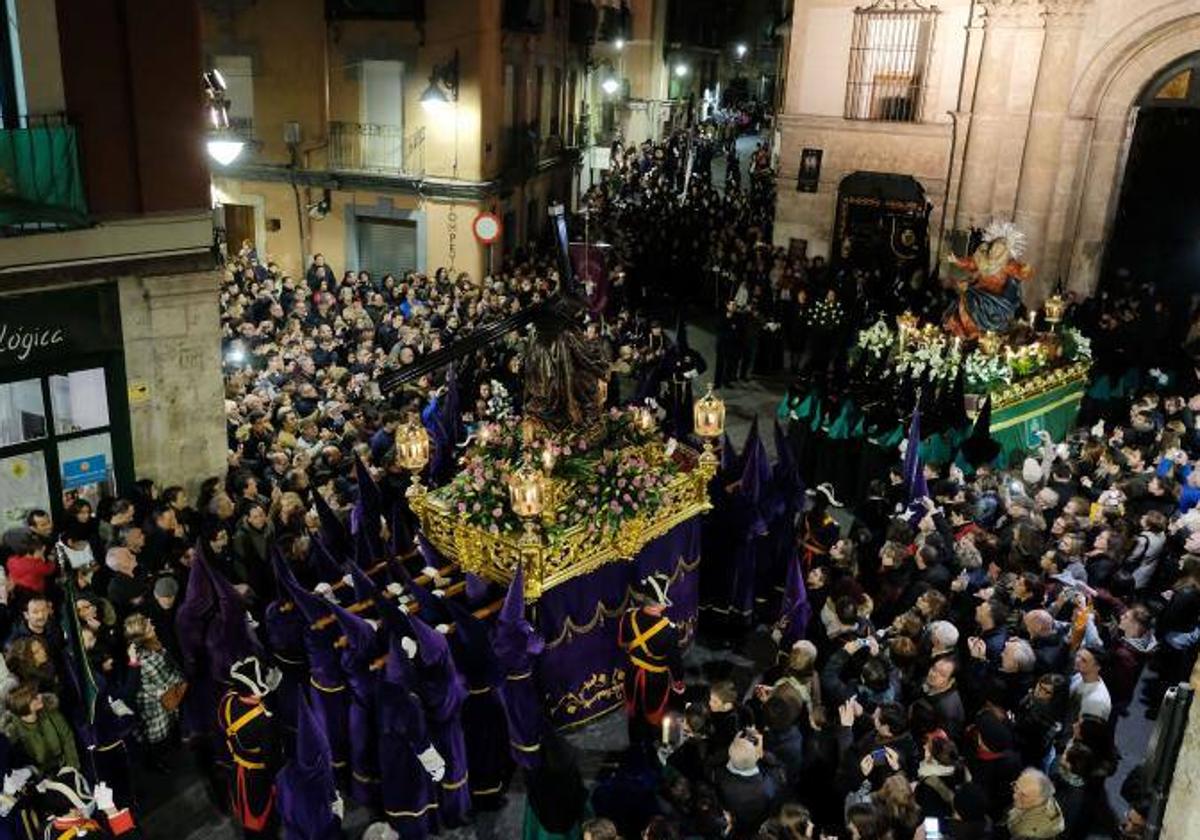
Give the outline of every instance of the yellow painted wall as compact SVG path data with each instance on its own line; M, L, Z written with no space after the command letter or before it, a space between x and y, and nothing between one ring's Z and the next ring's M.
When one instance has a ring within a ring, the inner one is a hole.
M536 35L501 31L501 0L442 0L427 5L427 20L420 31L410 22L346 21L325 27L323 0L259 0L252 4L238 4L232 16L221 11L223 4L205 4L203 29L206 55L249 55L253 58L255 147L249 162L276 165L289 163L290 154L282 139L287 121L299 121L303 135L297 161L302 168L324 170L328 165L327 125L331 121L359 122L361 93L358 63L365 58L399 60L405 63L403 129L407 138L424 129L423 172L426 178L475 181L496 179L504 169L504 64L520 66L518 99L523 121L551 111L555 68L560 69L563 85L558 106L560 128L566 126L571 68L581 81L585 73L568 43L567 2L556 19L548 2L545 32ZM334 191L331 211L324 220L297 219L296 197L289 184L245 181L215 176L216 200L255 205L261 249L292 274L299 273L312 253L322 252L340 272L346 267L346 208L353 204L376 205L381 194ZM396 209L419 208L425 213L427 270L449 264L447 224L450 202L396 192L387 195ZM458 202L455 267L478 278L486 268L486 249L474 241L470 223L482 208L504 213L499 197L481 204ZM519 219L517 242L525 240L527 196L537 195L542 216L549 198L570 201L569 178L560 173L538 175L506 197ZM431 111L419 103L434 66L449 62L458 50L460 85L458 105ZM543 101L532 102L538 65L545 67ZM300 188L302 207L322 199L320 189ZM265 231L267 219L279 219L279 231Z
M339 274L347 269L356 270L359 266L347 264L346 241L348 215L355 209L377 207L382 200L397 210L419 210L425 214L425 236L426 268L431 273L438 267L449 266L448 218L452 205L448 202L419 199L415 196L392 193L334 191L331 195L331 210L323 220L305 219L306 235L311 237L310 253L322 253ZM290 185L270 182L249 182L217 178L215 185L218 199L228 203L253 205L264 219L279 219L280 231L265 233L265 242L259 244L267 258L274 261L294 277L302 274L306 264L302 264L294 196ZM486 249L475 241L470 224L483 207L473 202L458 202L453 205L457 221L455 268L477 279L483 276L486 266ZM321 196L315 189L310 200L315 201ZM301 198L305 201L305 191L302 187Z

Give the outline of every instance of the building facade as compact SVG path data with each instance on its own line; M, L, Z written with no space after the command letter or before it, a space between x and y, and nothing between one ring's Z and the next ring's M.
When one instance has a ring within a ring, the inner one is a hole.
M572 5L565 0L466 0L454 3L417 2L371 3L316 0L204 1L204 61L225 75L231 101L231 123L251 141L245 153L230 166L214 171L213 194L219 221L234 251L247 239L289 273L301 272L317 252L336 270L368 270L375 276L447 267L479 277L518 245L544 232L549 204L572 200L584 73L582 46L570 37ZM473 237L472 222L484 210L502 219L504 238L489 249ZM446 101L433 108L423 102L434 78Z
M1131 193L1126 166L1132 146L1158 111L1196 108L1195 54L1200 48L1200 0L944 0L936 4L912 0L795 0L790 27L781 133L776 240L806 239L809 253L828 254L840 245L833 230L839 186L852 172L889 173L915 177L930 205L930 249L934 255L948 246L954 232L998 218L1014 220L1030 238L1026 258L1038 273L1027 296L1039 301L1058 283L1083 294L1094 292L1104 275L1120 269L1113 260L1122 231L1121 195ZM801 188L801 159L816 190Z
M162 484L190 484L224 471L225 451L217 287L200 91L199 6L186 0L162 6L105 0L89 4L15 0L7 28L0 98L0 530L33 505L58 512L75 498L99 499L129 489L136 477L149 477Z

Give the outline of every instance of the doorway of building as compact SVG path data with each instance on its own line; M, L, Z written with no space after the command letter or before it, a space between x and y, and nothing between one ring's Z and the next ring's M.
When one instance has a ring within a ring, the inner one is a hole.
M1176 330L1184 328L1192 299L1200 294L1200 154L1200 53L1194 53L1172 64L1155 77L1139 101L1117 209L1105 258L1101 288L1119 294L1152 281L1173 302L1172 310L1183 322L1171 325Z
M252 205L230 204L223 204L225 222L227 253L231 258L237 256L247 241L252 247L256 245L255 209Z

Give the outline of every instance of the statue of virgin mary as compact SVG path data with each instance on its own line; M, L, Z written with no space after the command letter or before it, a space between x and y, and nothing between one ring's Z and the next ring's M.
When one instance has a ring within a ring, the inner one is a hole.
M949 307L943 318L943 325L950 333L967 339L976 338L983 332L1007 332L1021 301L1021 283L1031 278L1033 271L1019 259L1024 250L1025 236L1010 222L994 222L985 229L983 240L971 256L963 258L951 254L947 256L958 291L958 300Z

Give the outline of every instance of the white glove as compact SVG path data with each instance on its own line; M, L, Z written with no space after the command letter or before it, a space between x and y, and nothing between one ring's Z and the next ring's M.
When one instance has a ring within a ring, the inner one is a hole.
M437 569L428 565L421 569L420 574L432 580L438 578Z
M111 710L118 717L124 717L133 715L135 713L119 698L114 698L110 697L108 702Z
M436 625L435 630L439 633L443 635L447 635L450 630L450 625L444 623Z
M103 812L109 812L115 810L115 803L113 791L107 784L101 781L96 784L93 789L93 798L97 809Z
M342 579L343 586L352 587L354 582L353 576L348 572Z
M380 623L378 620L372 619L363 619L372 629L376 631L379 629Z
M402 649L409 659L413 659L416 655L418 648L414 639L410 637L404 637L401 642Z
M418 759L433 781L440 782L445 773L445 761L432 744L427 749L417 755Z
M446 594L444 590L440 588L435 588L437 589L432 590L432 594L436 597L440 598L444 598Z
M332 813L340 820L344 819L345 805L344 801L340 794L335 794L336 797L330 805Z
M401 598L404 594L404 587L400 584L396 582L392 582L387 585L385 592L394 598Z
M315 594L320 596L331 602L337 601L329 582L320 582L314 589Z

